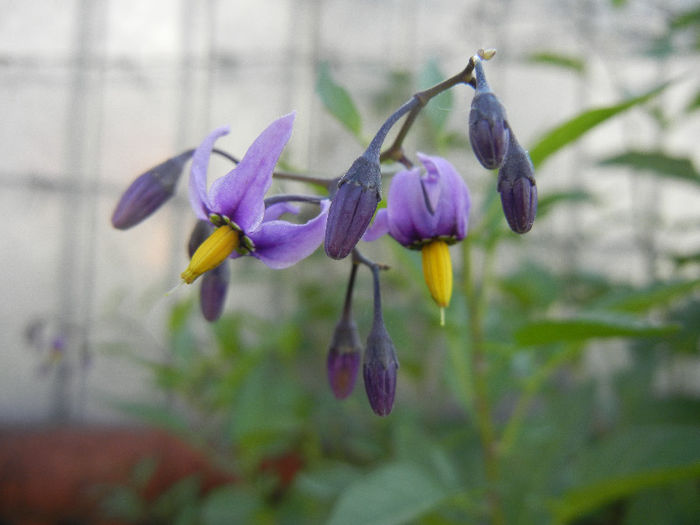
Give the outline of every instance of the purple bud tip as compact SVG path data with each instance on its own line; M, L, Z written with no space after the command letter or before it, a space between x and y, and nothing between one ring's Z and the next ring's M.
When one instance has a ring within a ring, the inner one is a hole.
M538 198L533 165L528 153L523 149L512 134L508 154L503 165L499 170L498 179L498 189L500 193L503 211L509 225L513 231L520 234L527 233L532 227L536 215Z
M362 156L355 161L339 183L337 192L334 196L330 206L327 222L324 247L328 256L334 259L342 259L350 253L365 232L376 210L378 204L381 199L381 175L379 163Z
M492 92L477 92L473 99L469 116L469 135L472 148L479 162L487 169L497 169L503 164L509 144L509 131L504 108L497 98Z
M205 319L210 322L214 322L221 316L225 302L230 276L230 268L226 260L221 264L203 275L200 291L200 308Z
M393 343L383 324L374 325L368 338L363 367L363 375L365 388L371 408L378 416L385 416L389 414L393 407L396 386L397 372L399 365Z
M350 395L354 388L360 363L361 345L356 324L352 319L343 318L336 326L327 359L327 370L329 382L336 399L344 399Z
M121 197L112 215L112 223L115 228L124 230L133 227L152 214L173 195L184 166L194 152L189 151L172 158L152 168L135 179Z

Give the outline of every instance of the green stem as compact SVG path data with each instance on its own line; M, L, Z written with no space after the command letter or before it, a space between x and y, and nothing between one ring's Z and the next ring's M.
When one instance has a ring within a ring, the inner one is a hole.
M505 520L501 506L500 497L498 488L500 475L499 460L499 449L494 430L488 385L488 366L485 348L484 322L485 298L483 286L477 286L473 270L472 247L468 236L463 242L463 288L467 304L469 315L468 319L474 411L484 456L484 466L487 485L487 502L492 523L496 525L503 525Z

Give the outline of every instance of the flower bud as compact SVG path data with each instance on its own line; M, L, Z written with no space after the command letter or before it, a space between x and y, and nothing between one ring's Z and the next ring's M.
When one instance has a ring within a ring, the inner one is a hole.
M469 117L469 135L472 148L479 162L487 169L496 169L502 165L509 145L508 139L509 131L505 110L486 82L482 64L478 61L475 67L477 82L476 92L472 101Z
M511 133L508 151L505 161L498 174L498 189L500 193L503 211L510 227L514 232L522 234L528 232L532 227L537 211L537 190L534 175L534 167L529 155L518 143L513 133Z
M367 345L364 356L363 373L365 388L370 405L376 414L382 416L388 415L393 407L396 386L397 370L399 366L394 345L385 327L383 322L375 322L367 340Z
M202 243L210 236L214 229L212 222L201 220L197 220L196 224L191 233L188 242L187 248L189 257L191 258Z
M182 173L184 166L193 155L193 151L187 151L156 166L147 171L134 180L121 197L112 215L112 223L115 228L124 230L134 226L152 214L173 195L178 181Z
M381 199L381 174L378 155L376 159L371 155L363 155L356 159L347 172L338 183L338 188L332 200L329 211L325 237L325 250L328 256L334 259L341 259L345 257L351 252L366 230L376 210L378 204Z
M343 316L336 326L327 357L327 369L329 382L336 399L343 399L349 396L354 388L360 363L361 350L362 348L356 324L351 318Z
M230 278L230 266L225 263L220 265L208 272L203 276L200 290L200 305L201 311L205 319L210 322L216 321L222 314Z

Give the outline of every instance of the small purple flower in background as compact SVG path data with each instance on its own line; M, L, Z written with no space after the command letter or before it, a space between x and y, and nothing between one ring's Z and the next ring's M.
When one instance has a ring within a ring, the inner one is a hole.
M452 164L440 157L420 154L417 156L427 171L422 174L419 168L402 171L394 175L389 189L387 207L377 212L375 220L364 236L365 241L372 241L387 233L406 248L422 250L424 276L432 297L441 309L441 324L445 306L449 305L452 289L452 269L448 246L466 237L471 198L467 186Z
M274 167L291 135L294 117L292 113L278 119L268 126L255 140L237 166L224 176L214 181L207 192L207 173L209 160L215 141L230 131L228 127L218 128L208 136L196 150L193 157L189 185L190 204L199 220L212 222L217 228L199 247L193 255L188 267L181 275L183 281L189 284L202 274L215 268L228 257L250 254L272 268L281 269L292 265L310 255L320 244L324 235L329 203L322 200L320 213L304 224L296 224L277 219L279 213L288 209L282 203L272 206L266 211L264 197L271 184Z

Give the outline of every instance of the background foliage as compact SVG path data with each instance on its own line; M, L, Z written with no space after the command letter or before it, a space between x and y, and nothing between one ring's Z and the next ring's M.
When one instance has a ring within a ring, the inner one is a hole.
M208 523L328 523L332 524L571 523L581 524L696 523L700 514L700 409L696 376L686 384L673 382L673 369L695 362L700 345L700 283L697 252L657 251L653 256L667 271L639 284L576 264L550 264L545 243L537 259L520 255L529 236L519 237L507 231L493 177L476 191L468 239L452 251L461 258L455 280L458 289L443 329L422 282L419 256L387 240L374 254L393 268L383 274L384 314L401 362L396 406L389 418L376 418L368 407L361 384L346 402L333 399L325 377L325 352L342 305L345 268L338 272L320 252L291 272L272 275L249 261L238 261L235 272L252 282L267 282L281 307L270 316L241 309L229 313L211 327L203 325L194 299L184 299L169 315L169 362L143 362L170 403L118 404L122 410L186 436L239 476L240 482L201 495L195 478L177 485L155 502L145 503L138 496L139 477L148 477L148 464L136 473L133 486L119 488L105 503L111 512L145 522ZM602 209L607 205L579 187L548 189L547 161L560 150L572 146L601 124L631 110L646 114L662 135L677 122L697 117L699 94L687 100L680 112L670 115L658 97L683 79L651 85L648 90L565 118L529 146L540 182L540 208L534 228L556 218L557 209L577 206ZM700 176L688 155L667 152L659 145L622 151L602 159L586 159L602 177L611 166L626 167L640 180L652 177L697 193ZM454 102L449 92L426 108L415 131L422 149L446 155L469 147L465 132L448 118ZM315 87L326 109L361 143L369 131L350 93L324 64ZM383 108L446 76L435 61L416 75L392 75L376 98ZM666 37L648 44L660 59L678 50L679 33L695 35L689 51L698 52L700 11L696 9L669 18ZM365 335L371 322L371 286L368 271L359 278L354 312ZM586 64L584 58L546 52L527 59L580 74ZM473 353L482 351L487 364L483 371L474 369ZM489 402L487 436L479 405L486 398ZM512 264L494 264L506 257Z

